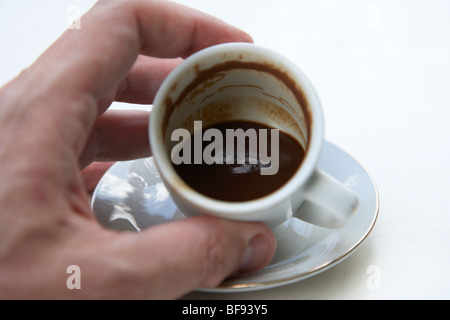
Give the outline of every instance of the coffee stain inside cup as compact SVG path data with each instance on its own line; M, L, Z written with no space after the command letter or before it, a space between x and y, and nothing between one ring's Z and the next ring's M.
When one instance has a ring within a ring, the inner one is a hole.
M267 105L265 108L267 116L293 122L301 120L305 122L306 132L298 129L296 136L300 139L306 142L305 148L307 149L308 140L305 134L309 136L313 124L309 104L305 94L301 88L292 78L287 71L282 70L269 63L264 64L260 63L232 60L214 66L202 71L197 63L194 67L196 77L193 81L183 88L178 97L173 97L176 88L179 84L175 83L169 91L164 102L164 113L162 121L163 138L169 133L167 130L170 119L176 109L183 105L191 103L200 95L205 94L208 89L221 82L229 71L242 69L245 70L252 70L270 75L279 80L284 84L295 97L297 103L300 107L305 119L293 119L286 111L286 110L275 103L261 102ZM228 109L233 103L225 100L220 103L216 101L208 105L208 107L202 107L200 118L194 119L193 116L189 116L183 122L186 124L195 120L203 120L203 118L213 119L217 119L217 122L228 120L232 115L233 111ZM292 105L282 97L269 93L263 88L257 85L248 83L249 84L228 84L220 87L218 91L223 91L239 87L246 87L253 88L265 96L292 110L293 113L299 113ZM215 93L209 93L202 98L201 103L204 103L214 97ZM295 128L294 123L291 123L291 128ZM208 112L214 113L208 115Z

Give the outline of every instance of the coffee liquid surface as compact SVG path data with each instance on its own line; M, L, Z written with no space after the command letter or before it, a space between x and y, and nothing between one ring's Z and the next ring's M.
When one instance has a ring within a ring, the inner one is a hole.
M246 139L244 155L237 153L237 147L235 147L233 164L226 164L226 129L241 129L245 130L252 129L256 130L259 147L260 133L259 129L266 129L268 155L271 154L271 128L263 124L247 121L230 121L216 124L210 127L203 128L203 133L210 128L218 129L222 133L223 141L223 148L219 156L223 157L223 164L207 164L203 161L199 164L194 164L194 143L191 143L191 164L184 164L174 165L175 170L184 181L195 190L209 197L219 200L231 202L238 202L258 199L275 191L284 185L294 174L303 160L305 152L301 145L291 136L279 130L278 172L272 175L261 175L261 168L270 166L270 164L262 164L258 159L257 164L250 164L250 157L256 157L249 154L249 140ZM202 152L212 142L208 141L202 141ZM236 163L239 157L245 157L245 164ZM191 141L195 140L191 136Z

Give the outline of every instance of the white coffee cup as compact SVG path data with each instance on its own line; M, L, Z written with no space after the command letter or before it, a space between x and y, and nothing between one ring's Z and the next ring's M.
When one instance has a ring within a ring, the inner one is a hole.
M242 43L228 43L207 48L190 56L169 74L159 89L155 98L150 119L149 134L152 153L163 183L169 191L173 200L181 212L188 216L207 214L228 219L244 221L261 221L273 228L294 217L310 223L330 228L343 227L355 212L359 202L358 196L352 190L317 168L324 138L324 126L321 104L310 82L298 68L279 54L254 44ZM257 199L241 202L231 202L218 200L205 196L189 186L175 171L171 157L171 151L174 146L171 135L174 130L184 128L192 132L194 120L202 120L205 126L228 120L247 120L261 123L288 133L298 141L306 151L305 156L299 168L287 183L274 192Z

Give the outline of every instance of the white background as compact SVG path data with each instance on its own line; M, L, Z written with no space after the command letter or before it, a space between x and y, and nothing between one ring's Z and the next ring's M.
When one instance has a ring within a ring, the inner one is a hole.
M250 293L230 294L192 293L186 298L241 299L450 299L450 293L450 64L450 0L237 0L180 0L180 2L216 16L249 32L257 43L277 51L291 60L303 70L313 83L323 103L326 125L326 138L354 155L371 172L379 188L381 203L378 221L370 236L356 252L341 264L319 275L297 283L273 289ZM62 33L78 9L82 12L88 10L95 1L57 0L38 1L26 0L0 0L0 86L26 67ZM378 285L370 285L374 271L379 280Z

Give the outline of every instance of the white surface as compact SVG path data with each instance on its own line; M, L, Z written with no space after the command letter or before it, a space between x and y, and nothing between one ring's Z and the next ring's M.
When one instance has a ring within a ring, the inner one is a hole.
M291 285L259 292L236 294L192 293L186 298L215 299L341 299L450 298L450 207L449 203L450 183L450 131L448 127L450 116L450 2L446 0L370 0L295 0L268 1L264 0L186 0L181 2L214 15L249 32L257 43L273 49L284 55L300 67L314 84L323 104L326 124L326 138L347 150L363 163L373 175L380 191L381 207L378 222L370 236L357 252L341 264L317 276ZM16 0L1 0L0 5L0 84L5 83L33 61L65 28L75 9L87 10L95 1L57 0L48 1Z

